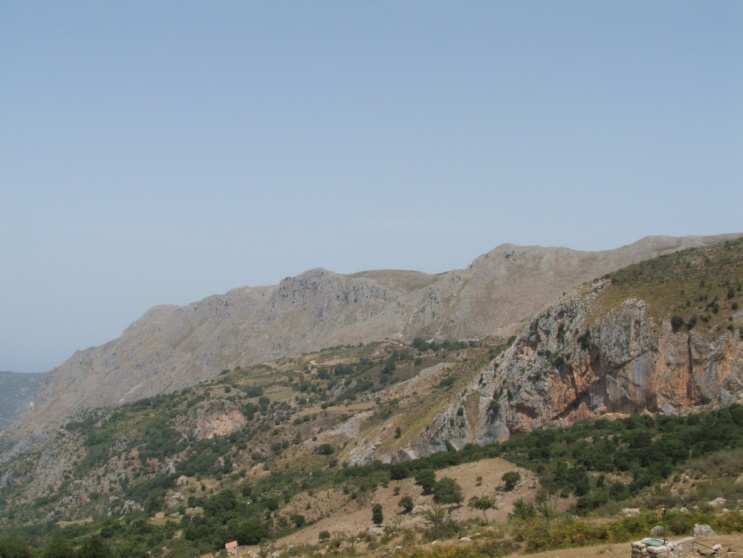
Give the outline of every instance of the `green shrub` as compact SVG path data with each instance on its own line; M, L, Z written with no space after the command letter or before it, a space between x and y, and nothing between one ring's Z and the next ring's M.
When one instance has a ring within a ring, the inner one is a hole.
M29 546L19 538L15 537L6 537L0 541L0 558L32 558L32 552Z
M439 504L457 504L461 503L463 499L461 487L455 480L448 477L444 477L434 485L433 490L434 501Z
M433 493L434 487L436 483L436 478L433 469L427 468L429 469L423 469L419 471L415 474L415 481L423 490L423 495L429 495Z
M262 396L264 392L264 388L262 386L252 385L246 387L244 391L247 396L253 398Z
M383 513L383 509L381 505L377 503L372 506L372 520L374 524L378 525L382 525L384 520Z
M329 456L335 454L335 447L329 443L325 443L320 445L315 449L315 453L319 455Z
M503 487L504 491L513 491L520 481L521 477L520 473L516 471L508 471L502 475Z
M414 502L410 496L405 496L399 501L399 505L401 509L401 514L408 514L412 512L414 508Z

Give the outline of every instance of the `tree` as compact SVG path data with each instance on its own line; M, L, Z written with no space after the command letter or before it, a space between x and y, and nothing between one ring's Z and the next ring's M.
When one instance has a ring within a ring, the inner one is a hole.
M0 543L0 558L32 558L32 554L30 549L20 538L4 538Z
M232 535L240 544L247 545L254 545L259 543L269 535L268 530L264 524L257 518L251 518L241 521L230 522L229 526Z
M517 486L521 479L520 473L516 471L510 471L503 474L502 479L503 483L503 487L505 491L511 491Z
M270 401L267 397L263 396L259 398L259 405L261 413L265 415L267 412L270 405Z
M405 496L399 501L399 505L401 509L401 514L407 514L411 513L414 508L414 502L410 496Z
M422 487L424 495L429 495L433 493L434 486L436 483L435 473L434 473L433 469L424 469L419 471L415 475L415 480L418 485Z
M509 516L521 520L528 520L533 518L536 516L537 512L533 504L527 503L522 499L518 499L514 504L513 510Z
M382 525L384 520L383 513L383 509L381 505L377 503L372 506L372 521L377 525Z
M386 375L391 374L395 371L396 367L396 358L394 354L388 358L383 367L381 372Z
M319 534L319 540L322 541L326 541L330 539L330 533L327 531L321 531Z
M673 333L677 333L678 332L684 327L685 323L684 319L680 316L674 315L671 319L671 325Z
M68 542L61 537L57 536L49 542L42 555L43 558L74 558L75 552ZM1 551L0 555L4 556Z
M245 392L247 396L252 398L255 397L259 397L263 395L264 391L263 386L252 385L245 388Z
M446 538L455 536L459 533L460 529L459 525L450 518L449 511L444 507L435 505L432 509L428 510L424 513L424 517L429 526L428 536L432 538Z
M470 500L468 504L470 508L478 510L482 512L483 516L483 521L487 520L487 511L496 507L495 501L491 498L487 496L473 496Z
M335 448L333 445L326 443L319 445L314 451L319 455L329 456L335 453Z
M439 504L457 504L461 503L463 499L461 487L455 480L445 476L443 479L435 483L433 490L434 497L434 501Z
M111 551L102 538L95 536L88 539L82 546L78 554L79 558L111 558Z

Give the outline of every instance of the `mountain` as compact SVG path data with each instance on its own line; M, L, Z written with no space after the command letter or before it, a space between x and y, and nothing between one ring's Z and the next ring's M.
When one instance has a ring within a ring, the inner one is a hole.
M28 409L35 398L45 377L45 374L25 374L0 371L0 430L6 428L19 414Z
M333 346L352 345L385 339L411 340L415 337L461 339L511 335L535 313L577 285L626 266L678 250L719 242L728 236L709 237L649 237L622 248L599 252L585 252L568 249L503 245L477 259L466 269L433 275L410 271L374 271L343 275L320 269L285 279L275 286L241 288L188 305L155 307L124 331L121 337L101 346L81 351L52 371L23 427L23 432L46 430L83 408L118 405L187 387L229 369Z
M421 489L428 469L457 480L470 501L473 495L491 492L503 515L516 511L516 501L495 490L499 480L491 471L518 471L527 481L518 497L536 498L541 489L584 512L642 495L646 487L657 505L659 482L674 483L673 489L686 491L699 506L740 490L740 448L743 448L743 238L671 252L594 278L558 296L557 299L537 312L507 341L489 336L476 340L444 341L415 337L410 343L393 339L341 346L214 372L212 378L131 403L82 411L32 444L18 444L0 456L0 528L58 524L63 535L108 533L123 545L133 541L147 549L188 546L188 556L219 549L227 539L274 541L285 545L318 541L319 533L343 524L347 536L366 536L372 503L382 499L385 514L394 514L401 496L411 495L419 522L427 517L432 495ZM716 467L705 480L696 473L675 474L689 464L704 470ZM413 293L422 278L406 273L407 288ZM261 524L262 530L243 528L239 522L248 518ZM677 487L693 474L697 486ZM687 506L687 494L674 498ZM384 273L385 282L401 279ZM688 461L701 456L707 465Z

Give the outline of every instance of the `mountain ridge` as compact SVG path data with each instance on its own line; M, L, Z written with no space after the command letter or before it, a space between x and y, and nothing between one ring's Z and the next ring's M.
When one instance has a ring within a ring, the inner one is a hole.
M735 234L704 237L646 237L634 243L613 250L594 252L557 247L521 246L505 243L476 258L467 268L431 274L409 270L370 270L345 275L317 267L269 286L240 287L183 306L158 304L125 329L121 336L102 345L79 351L51 372L40 393L36 407L22 418L23 431L43 431L83 408L116 405L193 385L223 369L249 365L336 345L351 345L389 338L409 341L415 337L462 339L513 335L526 320L570 289L592 279L631 264L685 248L710 244L739 236Z

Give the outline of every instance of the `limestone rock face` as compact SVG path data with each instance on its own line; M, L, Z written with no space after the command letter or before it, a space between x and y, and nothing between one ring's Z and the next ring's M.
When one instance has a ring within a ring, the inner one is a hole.
M693 330L674 332L668 320L657 320L650 316L647 303L638 299L629 299L601 318L594 318L594 303L605 284L596 280L589 291L566 297L557 304L539 314L522 332L507 351L483 370L444 412L438 415L418 442L418 453L423 454L443 449L448 444L460 448L469 443L487 443L506 439L514 433L528 431L547 424L564 425L610 413L644 413L675 415L695 407L727 405L743 401L743 340L737 332L702 333ZM461 412L462 407L472 408L473 403L477 412Z
M299 354L329 346L364 343L387 338L410 340L417 336L461 339L494 335L512 335L534 314L577 285L633 263L686 248L720 241L723 237L651 237L619 249L602 252L583 252L561 248L502 246L476 259L469 268L433 275L409 271L372 271L343 276L320 268L284 280L274 286L241 288L185 306L159 306L149 311L113 342L78 352L50 373L35 402L35 407L21 419L19 433L46 431L80 409L116 405L187 387L218 374L221 370ZM648 393L649 382L661 383L666 391L686 389L671 376L650 372L656 364L647 356L656 343L668 343L666 369L675 370L675 361L684 362L684 339L659 338L649 326L636 329L633 320L642 316L642 306L630 307L615 319L617 325L594 332L602 349L601 362L593 362L590 352L578 351L555 378L537 372L549 359L536 353L563 343L576 343L569 334L560 341L552 327L559 321L569 328L580 328L579 307L564 307L564 318L544 314L528 339L520 340L507 367L496 382L498 406L489 411L493 418L479 427L484 437L500 436L499 432L540 423L556 408L566 405L578 393L582 400L564 411L566 419L575 417L591 406L624 407L632 405L642 393ZM729 374L730 362L722 361L696 377L694 398L713 389L720 377ZM597 369L614 371L602 389L592 385L590 375ZM724 347L710 348L693 339L692 353L702 360L708 351L727 354ZM533 375L536 382L528 387L509 387L512 379ZM550 409L531 409L548 398ZM657 404L677 401L664 395Z

